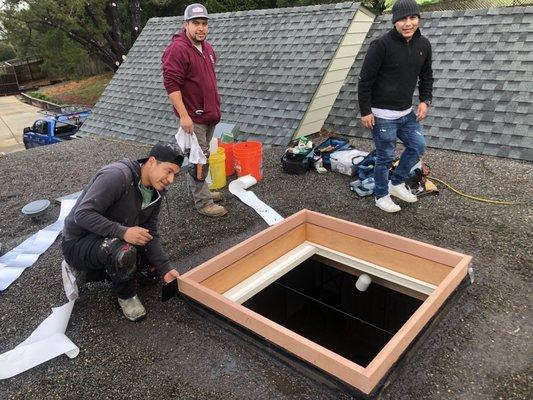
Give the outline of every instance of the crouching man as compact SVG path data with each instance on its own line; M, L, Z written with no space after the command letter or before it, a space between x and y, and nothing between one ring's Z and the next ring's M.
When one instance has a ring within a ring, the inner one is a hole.
M159 143L152 148L147 158L135 161L127 159L108 165L99 170L84 189L64 223L62 249L67 265L81 281L111 280L118 297L118 302L126 318L131 321L139 321L145 317L146 311L136 293L136 282L138 278L151 280L149 267L155 267L155 276L161 276L165 282L170 282L180 276L175 267L169 260L161 245L157 230L158 220L162 199L165 195L167 187L172 183L182 164L184 158L181 149L174 144L165 144Z

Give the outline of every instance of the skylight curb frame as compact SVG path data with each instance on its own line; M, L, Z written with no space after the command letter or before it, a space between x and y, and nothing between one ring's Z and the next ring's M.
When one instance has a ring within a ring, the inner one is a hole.
M436 313L448 297L465 277L471 257L463 254L307 210L302 210L281 222L261 232L186 273L177 280L182 293L293 354L365 393L369 394ZM271 276L260 278L270 281L283 272L283 265L292 269L299 258L307 257L318 249L324 253L335 254L341 258L361 260L362 265L388 270L390 278L398 277L415 283L421 282L421 287L431 288L428 296L417 310L365 368L329 350L225 297L233 290L255 274L261 277L261 272L266 266L280 267L280 271L273 271ZM294 256L284 256L294 250Z

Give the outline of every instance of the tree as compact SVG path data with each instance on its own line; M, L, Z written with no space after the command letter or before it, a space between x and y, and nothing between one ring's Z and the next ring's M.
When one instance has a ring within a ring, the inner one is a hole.
M80 45L69 40L68 36L62 31L58 29L51 29L37 39L38 46L41 50L41 55L45 61L41 66L41 70L49 76L57 77L62 76L67 76L72 77L77 75L77 67L81 64L89 62L88 54Z
M116 70L124 60L129 49L141 32L145 22L152 16L170 16L183 15L184 9L193 0L0 0L0 37L15 48L17 55L22 57L36 55L45 57L46 64L55 71L63 65L64 73L68 74L77 59L86 61L87 57L100 60L111 69ZM202 0L211 13L256 9L284 7L339 2L345 0ZM363 4L379 12L391 7L395 0L362 0ZM62 54L67 54L68 63L64 63ZM418 0L419 3L438 0Z
M16 57L16 54L12 46L8 44L1 41L0 42L0 62L12 59Z
M0 12L0 25L7 40L25 53L50 53L50 48L43 48L48 42L41 39L52 31L57 32L62 32L64 46L82 48L86 53L99 59L115 71L123 61L128 50L142 30L141 0L129 0L125 1L111 0L5 0L3 8ZM152 3L166 4L171 0L152 0Z

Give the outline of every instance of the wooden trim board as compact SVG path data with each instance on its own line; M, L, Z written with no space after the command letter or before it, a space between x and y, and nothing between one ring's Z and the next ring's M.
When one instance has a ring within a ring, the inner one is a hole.
M288 232L304 223L306 215L304 210L299 212L288 217L280 223L274 225L240 243L207 261L195 268L182 275L183 278L191 279L200 282L204 280L250 253L269 243L283 234Z
M352 275L358 275L363 272L371 275L373 279L377 278L381 281L389 283L408 291L417 293L425 298L437 288L433 285L365 261L324 247L315 243L306 241L299 245L262 268L223 293L225 297L237 303L241 304L309 258L315 255L334 262L333 267L344 271L349 270ZM226 275L231 273L232 265L223 271ZM237 281L240 273L235 274ZM208 287L220 293L216 288Z
M306 243L302 243L266 266L257 272L228 290L223 295L232 301L241 304L291 270L316 253L316 247Z
M305 226L303 224L282 235L254 251L202 281L203 285L219 293L223 293L257 272L273 261L287 253L305 241Z
M405 287L390 281L377 277L374 274L372 277L372 282L414 298L424 301L428 296L428 295L419 292L414 290L409 289ZM312 258L324 264L342 271L355 276L360 276L363 272L359 270L347 265L320 255L315 254Z
M420 332L466 275L472 257L466 255L310 211L303 210L245 241L183 275L178 280L179 288L182 293L199 302L293 354L367 394L371 392ZM313 253L305 244L314 244L330 252L339 253L344 257L364 260L363 264L375 264L379 267L388 269L389 276L399 276L432 289L420 307L365 368L303 337L227 298L223 294L233 293L239 300L253 282L264 287L295 265L298 260ZM285 264L277 261L285 257Z
M434 285L438 285L450 271L450 267L424 258L375 243L326 228L312 224L306 224L306 236L307 240L325 247L369 262L417 279L421 281L430 283Z

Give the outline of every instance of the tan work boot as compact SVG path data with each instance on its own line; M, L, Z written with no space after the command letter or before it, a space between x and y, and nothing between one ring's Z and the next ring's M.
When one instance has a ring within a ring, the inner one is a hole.
M210 191L211 198L214 202L218 202L223 200L223 197L221 193L220 192L212 191L211 193Z
M227 209L222 206L214 204L209 204L198 210L199 213L206 216L213 217L219 217L227 214Z
M137 295L136 295L131 298L127 299L122 299L118 298L118 301L121 308L125 317L129 320L134 322L142 320L146 315L146 311L144 307L140 301Z

